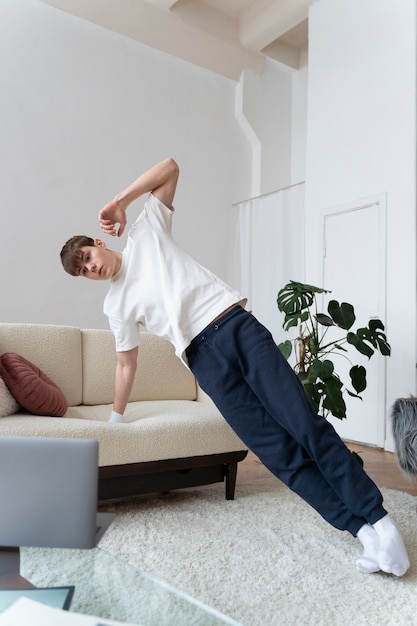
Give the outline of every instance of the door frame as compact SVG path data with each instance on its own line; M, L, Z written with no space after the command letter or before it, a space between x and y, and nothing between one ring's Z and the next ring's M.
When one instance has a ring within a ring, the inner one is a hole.
M376 205L378 209L379 220L378 227L378 252L380 261L378 265L378 310L376 315L381 319L386 327L387 305L387 193L380 193L339 205L323 209L321 215L322 245L321 280L321 284L324 284L326 250L326 220L339 214L355 212ZM377 362L377 378L378 382L377 405L376 441L374 445L385 449L386 444L387 422L386 414L387 406L387 394L386 375L387 367L385 358L379 358Z

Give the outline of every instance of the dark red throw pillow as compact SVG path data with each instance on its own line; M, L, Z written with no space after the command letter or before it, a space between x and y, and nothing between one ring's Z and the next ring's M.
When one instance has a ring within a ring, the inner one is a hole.
M53 381L35 365L17 353L9 352L3 354L0 358L0 374L9 390L21 406L31 413L37 415L55 416L60 417L64 415L68 406L67 401L63 393Z

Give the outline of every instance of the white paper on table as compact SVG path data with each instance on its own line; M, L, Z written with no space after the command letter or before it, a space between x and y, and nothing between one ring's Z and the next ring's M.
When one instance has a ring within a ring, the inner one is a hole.
M22 597L0 614L0 626L139 626L141 625L128 624L116 621L110 621L97 617L84 615L55 608L24 597Z

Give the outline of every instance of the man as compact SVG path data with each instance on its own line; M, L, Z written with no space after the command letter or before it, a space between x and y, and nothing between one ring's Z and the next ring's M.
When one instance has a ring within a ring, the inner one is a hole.
M99 221L102 231L111 236L122 236L126 226L126 208L143 194L149 194L145 207L130 230L126 247L122 253L108 249L103 241L83 236L72 237L61 250L61 261L67 272L94 280L110 280L110 286L103 308L115 337L117 356L114 402L110 422L122 421L136 371L141 329L168 339L174 344L177 355L193 372L200 385L213 400L226 420L244 442L274 474L312 506L334 527L348 531L360 540L365 551L355 564L362 573L382 571L401 577L409 567L408 556L400 534L383 506L381 493L346 447L329 422L314 413L296 376L278 349L270 333L244 308L247 299L194 260L177 245L171 234L173 203L179 172L174 159L167 159L146 171L99 212Z

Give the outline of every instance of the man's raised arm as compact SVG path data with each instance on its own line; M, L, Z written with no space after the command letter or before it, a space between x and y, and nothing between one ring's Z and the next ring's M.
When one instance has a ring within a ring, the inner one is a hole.
M179 174L179 168L174 159L168 158L154 166L142 174L132 183L101 210L99 214L99 221L101 229L108 235L120 237L123 233L126 225L126 210L131 203L144 194L151 192L164 204L171 209L174 197Z

